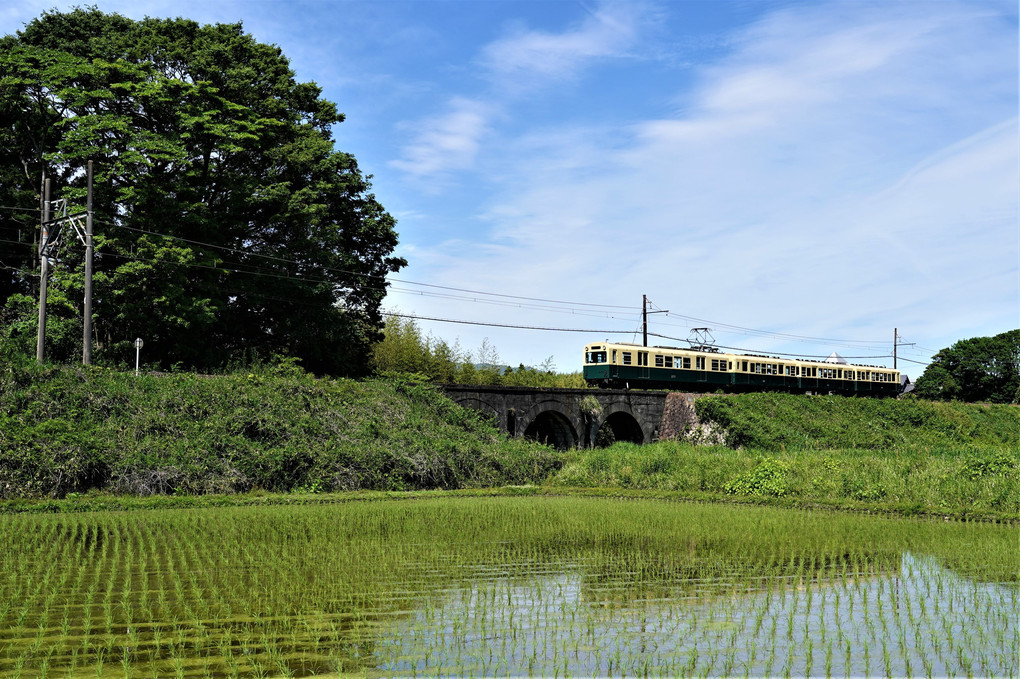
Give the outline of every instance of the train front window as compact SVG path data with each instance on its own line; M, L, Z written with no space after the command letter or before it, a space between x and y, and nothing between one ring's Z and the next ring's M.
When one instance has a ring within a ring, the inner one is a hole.
M590 364L596 364L603 363L607 362L607 351L593 351L591 352L587 352L586 357L586 362Z

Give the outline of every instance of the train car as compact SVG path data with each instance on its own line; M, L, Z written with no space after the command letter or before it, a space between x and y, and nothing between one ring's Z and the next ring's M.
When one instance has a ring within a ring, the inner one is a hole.
M900 371L883 367L742 354L720 353L709 348L689 349L644 346L632 344L603 342L585 345L584 353L583 376L589 385L611 388L627 388L672 389L680 391L705 392L721 390L725 392L780 391L795 393L826 393L868 396L895 396L901 392Z

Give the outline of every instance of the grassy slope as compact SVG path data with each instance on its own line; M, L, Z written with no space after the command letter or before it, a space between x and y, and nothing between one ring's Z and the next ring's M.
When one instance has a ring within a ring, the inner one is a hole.
M700 447L680 442L663 442L647 446L620 444L605 450L576 451L551 481L553 486L619 488L633 491L662 492L706 499L719 498L787 505L809 505L959 516L981 516L1016 520L1020 517L1020 408L949 403L794 396L779 394L752 394L732 397L699 399L697 405L700 418L725 428L727 446Z
M757 393L723 398L711 397L698 400L696 406L700 419L712 421L727 430L727 445L765 450L800 449L857 449L886 450L905 446L953 449L980 447L1020 447L1020 407L1008 405L985 405L954 402L935 402L912 399L903 400L832 397L809 397L775 393Z
M558 456L548 448L520 441L509 442L473 412L457 407L430 387L395 381L318 380L291 368L204 378L188 374L137 377L101 369L8 367L0 372L0 498L56 496L96 489L143 495L157 493L231 493L258 489L281 491L391 490L470 487L535 482L547 476L558 463Z
M30 367L0 369L0 498L55 497L94 489L141 495L280 491L291 495L275 499L252 495L208 499L214 503L329 502L357 496L325 496L318 493L336 491L483 488L512 484L545 483L543 492L646 495L1013 519L1020 518L1020 407L759 394L698 400L699 416L726 429L728 446L706 447L674 442L558 454L541 446L505 439L473 413L457 407L428 386L392 380L318 380L288 368L207 378L184 375L138 377L99 369L41 369ZM164 506L163 500L120 501L125 506ZM83 508L108 504L112 499L91 497L81 502Z

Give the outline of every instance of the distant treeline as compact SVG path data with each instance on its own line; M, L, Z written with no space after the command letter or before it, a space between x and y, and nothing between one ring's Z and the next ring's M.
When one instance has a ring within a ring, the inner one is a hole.
M958 400L967 402L1020 403L1020 330L1012 330L990 337L979 337L961 340L937 353L916 383L914 393L923 398L935 400Z
M381 374L395 373L414 375L432 382L451 384L474 384L543 387L582 388L586 386L581 373L556 373L551 355L538 367L520 365L516 368L501 364L497 349L486 339L477 351L472 352L462 349L456 342L452 345L445 341L422 333L413 320L392 316L386 321L383 339L374 346L373 358L376 371Z

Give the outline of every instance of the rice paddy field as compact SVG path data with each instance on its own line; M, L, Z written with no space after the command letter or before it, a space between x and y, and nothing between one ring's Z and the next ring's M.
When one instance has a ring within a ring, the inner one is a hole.
M269 506L10 515L0 516L0 677L245 677L345 675L366 676L764 676L1019 676L1020 662L1020 528L1014 525L868 516L772 508L580 497L440 497L303 506Z

